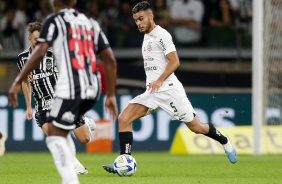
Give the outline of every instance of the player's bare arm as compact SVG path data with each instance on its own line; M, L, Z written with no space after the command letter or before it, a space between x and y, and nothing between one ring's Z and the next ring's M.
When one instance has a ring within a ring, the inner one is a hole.
M18 105L18 102L17 95L20 89L20 85L23 80L26 79L28 74L33 70L37 68L40 64L49 47L48 43L41 43L36 46L34 51L32 53L29 60L26 64L22 71L20 72L14 81L9 91L9 105L15 107L19 106Z
M176 51L174 51L170 53L166 55L166 56L169 61L165 70L161 76L156 81L152 82L147 86L149 86L148 90L149 90L151 94L158 91L162 84L164 80L168 78L178 67L180 64L178 56Z
M99 56L102 61L104 65L106 77L107 85L107 93L106 91L107 96L105 104L105 107L106 111L109 111L111 116L114 120L117 118L118 114L117 106L115 96L116 76L116 61L111 48L109 47L106 49L102 50L99 54Z
M26 105L26 118L29 120L27 121L31 121L33 118L32 113L31 98L31 87L29 82L27 78L23 80L22 83L22 89L24 94Z

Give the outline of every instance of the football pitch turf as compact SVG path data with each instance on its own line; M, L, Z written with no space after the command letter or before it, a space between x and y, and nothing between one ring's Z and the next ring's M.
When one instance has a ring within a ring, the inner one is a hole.
M103 170L102 165L110 163L118 156L118 152L109 154L95 154L77 153L77 157L80 161L88 170L90 174L84 175L79 175L80 184L116 184L120 183L137 184L141 184L145 183L152 184L160 184L198 183L227 184L231 183L254 184L262 183L273 184L282 184L282 155L265 155L261 156L243 155L239 155L237 164L231 164L225 155L173 155L166 152L134 152L133 155L137 162L137 172L131 177L120 177L115 174L110 174ZM61 183L60 177L56 170L50 153L32 153L28 152L18 153L12 153L8 152L2 157L0 157L0 184L57 184Z

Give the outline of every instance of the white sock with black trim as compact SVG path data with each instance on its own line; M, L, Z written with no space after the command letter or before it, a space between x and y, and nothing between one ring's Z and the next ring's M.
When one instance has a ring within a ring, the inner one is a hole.
M47 146L51 153L53 157L54 162L59 173L62 179L62 183L65 184L79 184L79 181L76 173L75 172L73 158L74 157L69 146L67 142L67 139L61 136L49 136L46 138L46 142Z

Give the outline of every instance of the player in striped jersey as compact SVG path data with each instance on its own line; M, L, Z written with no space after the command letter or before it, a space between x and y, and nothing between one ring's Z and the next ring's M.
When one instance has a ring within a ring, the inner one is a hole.
M55 88L56 83L58 79L58 72L52 50L49 48L41 63L39 67L31 72L30 73L27 78L23 80L22 85L23 92L25 97L26 105L26 116L29 121L33 119L32 115L31 98L31 90L36 103L35 107L36 111L35 118L38 126L42 128L43 132L47 135L47 131L48 127L46 123L46 115L49 109L50 104L54 94ZM41 22L34 22L29 24L29 28L28 29L29 35L28 39L32 46L30 47L18 55L17 62L18 67L21 72L25 64L28 60L30 56L36 45L36 41L39 36L39 32L42 26ZM92 134L91 131L94 131L96 126L94 120L84 116L77 124L77 128L73 131L79 142L83 144L86 144L91 141ZM88 172L86 168L75 158L75 169L77 174L87 174Z
M53 47L58 69L60 73L54 95L54 100L50 108L50 112L47 116L48 130L48 135L46 139L46 143L53 157L57 169L62 179L62 183L68 183L77 184L79 181L74 169L73 156L75 153L75 148L72 139L69 139L69 131L74 129L80 117L93 106L99 96L100 87L98 81L100 80L96 70L96 54L98 54L104 65L107 81L107 97L105 103L106 110L110 112L114 120L117 116L117 106L115 98L115 88L116 70L115 59L111 49L105 36L101 30L97 22L92 19L88 19L85 15L77 12L72 7L76 5L76 0L53 0L53 6L56 13L47 17L44 23L39 37L37 40L38 43L25 66L12 85L9 92L9 104L15 107L18 105L17 96L21 83L33 69L37 68L47 52L49 47Z

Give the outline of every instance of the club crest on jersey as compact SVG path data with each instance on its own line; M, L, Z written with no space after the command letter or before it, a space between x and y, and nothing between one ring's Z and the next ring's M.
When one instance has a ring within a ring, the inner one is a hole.
M51 59L46 59L46 69L49 70L52 68L52 63Z
M147 49L149 51L153 50L152 49L152 42L148 42Z

